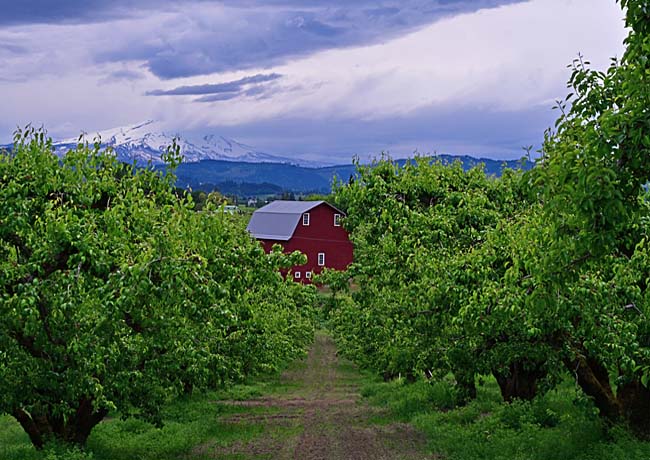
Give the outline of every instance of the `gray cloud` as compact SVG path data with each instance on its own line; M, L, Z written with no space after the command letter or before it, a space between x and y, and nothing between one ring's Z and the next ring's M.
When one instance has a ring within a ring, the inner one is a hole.
M107 77L107 80L114 81L134 81L143 79L146 76L141 72L125 69L122 70L114 71Z
M194 102L199 102L203 103L216 102L226 101L234 99L239 97L243 94L239 92L231 92L229 93L215 94L204 96L194 99Z
M272 8L282 10L312 10L316 9L373 10L377 13L389 13L399 11L399 6L404 5L408 8L415 6L425 11L430 8L442 9L443 8L454 9L460 4L475 3L479 8L486 4L502 4L520 0L405 0L401 2L394 0L356 0L352 2L348 0L311 0L307 3L303 0L126 0L67 0L55 2L51 0L25 0L15 1L7 0L2 3L2 15L0 15L0 26L43 23L55 24L66 23L84 23L103 22L125 18L151 11L187 9L199 8L203 5L217 4L243 10L250 10L262 8Z
M217 126L199 129L196 133L215 132L278 155L339 163L349 163L353 155L359 155L363 161L387 151L396 158L411 156L416 151L422 154L444 153L502 159L515 159L524 155L523 146L533 145L535 150L541 146L544 130L552 125L558 114L549 107L534 107L519 111L493 111L471 106L450 106L423 109L405 116L363 121L346 119L342 117L310 118L283 117L233 126Z
M125 1L110 2L103 0L68 0L54 3L50 0L36 0L14 1L10 0L2 3L2 15L0 15L0 25L12 25L42 23L66 23L93 22L112 19L121 16L116 7L125 4L131 4L135 2Z
M95 56L98 62L120 62L126 60L143 60L151 72L160 78L167 79L279 65L290 59L308 55L322 50L368 44L390 39L421 27L447 16L523 1L519 0L397 0L364 1L320 0L311 2L260 0L237 1L227 0L216 5L209 2L199 4L190 3L181 9L175 9L175 20L150 24L146 30L125 31L124 39L99 52ZM169 8L174 2L162 2Z
M261 84L250 87L246 90L222 93L212 94L194 99L194 102L206 103L211 102L218 102L231 100L242 96L249 97L253 97L258 100L267 98L274 94L276 94L280 91L272 91L268 85Z
M0 17L0 27L29 24L70 24L103 22L130 17L135 14L140 14L146 11L165 9L201 2L207 0L65 0L61 1L49 0L7 0L2 2L2 13Z
M13 54L18 55L24 55L30 53L29 49L25 46L17 43L7 42L0 41L0 52L4 52Z
M91 0L67 0L59 2L53 8L53 0L4 1L0 18L0 33L5 27L39 24L83 24L108 23L112 39L88 51L95 63L118 63L135 60L144 61L147 68L159 78L168 79L272 66L282 64L293 58L309 55L322 50L376 43L402 35L446 16L526 0L314 0L309 2L293 0ZM22 52L12 43L11 53ZM37 48L25 52L37 52Z
M261 96L266 96L270 92L268 86L264 85L258 85L251 87L243 93L247 96L256 96L259 98L263 97Z
M283 76L276 73L270 74L258 74L232 81L215 84L210 84L182 86L169 90L154 90L146 92L146 95L153 96L186 95L198 95L215 94L221 96L218 98L213 98L209 100L224 100L231 99L244 92L245 86L253 84L264 83L276 80ZM206 102L210 98L200 98L200 102ZM231 93L233 97L228 97Z

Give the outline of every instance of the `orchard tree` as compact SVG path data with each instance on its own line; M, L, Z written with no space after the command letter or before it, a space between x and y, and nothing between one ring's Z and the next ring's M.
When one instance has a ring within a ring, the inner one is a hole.
M451 371L456 378L459 401L476 396L475 377L479 372L499 374L507 387L511 374L503 371L503 364L519 369L514 378L521 379L525 371L521 356L510 353L507 360L488 359L487 347L493 352L498 346L504 359L503 343L512 343L519 326L517 322L493 322L494 329L488 332L483 324L471 332L464 319L474 318L464 311L487 274L483 266L473 266L469 255L482 246L490 233L503 220L512 218L526 203L521 190L521 174L506 170L501 180L488 177L479 167L465 172L459 162L449 166L422 157L401 167L386 158L369 167L360 167L357 180L336 189L337 203L347 209L348 215L344 223L350 231L355 248L355 261L349 272L360 288L352 294L353 304L343 300L331 313L342 348L356 361L390 378L400 375L414 379L417 375L442 376ZM534 391L516 392L518 387L503 397L534 396ZM531 374L529 389L534 389L536 381Z
M534 284L522 260L538 256L534 230L539 218L539 206L527 206L519 213L501 221L486 236L485 243L458 257L450 266L447 282L457 286L456 291L462 293L460 297L462 304L456 317L456 326L472 339L477 374L494 376L500 388L503 399L509 402L516 398L529 400L554 386L562 377L562 363L557 356L555 345L558 333L553 320L547 328L542 328L536 317L531 317L530 306Z
M345 221L355 245L355 261L350 272L360 288L331 311L337 334L357 361L388 376L453 372L459 385L471 397L475 374L494 374L505 400L534 397L541 387L550 388L560 377L562 364L609 422L627 422L641 436L650 436L650 193L650 2L646 0L621 0L629 33L624 56L603 72L594 70L581 57L574 62L569 83L571 94L557 105L561 112L554 129L546 133L542 158L531 172L490 181L479 174L420 161L402 168L383 160L371 168L360 168L358 177L337 189L336 202L349 211Z
M202 213L194 212L191 197L178 197L173 188L174 175L119 163L111 153L83 143L60 158L53 154L51 143L40 130L17 131L14 149L0 154L0 394L0 411L13 415L39 449L52 438L83 445L92 430L112 409L124 416L134 415L160 425L160 406L178 393L225 384L260 371L274 369L302 352L313 330L307 312L314 293L295 283L284 283L277 268L295 263L299 255L265 254L260 245L251 239L239 220L219 212L211 212L210 202ZM167 159L173 164L179 160L177 149L170 149Z
M509 340L508 347L528 361L528 368L559 369L560 362L609 422L625 422L641 436L650 436L650 332L648 294L650 262L647 246L650 218L647 185L650 174L650 41L649 37L650 7L647 1L623 1L631 34L626 38L627 49L621 61L614 60L606 72L595 71L580 57L573 63L569 86L572 93L557 106L561 112L554 130L547 132L541 161L527 176L530 200L538 202L524 216L503 225L502 231L492 233L487 244L476 254L478 265L492 267L481 287L464 313L465 326L485 328L492 316L521 324L524 342ZM494 265L495 256L503 257L503 261Z
M567 368L587 395L593 398L602 415L613 421L626 421L638 432L650 436L650 340L648 282L650 278L650 260L648 250L649 214L647 186L650 175L650 3L646 0L621 0L630 32L625 41L626 50L621 60L614 60L605 72L593 70L580 58L574 62L569 83L571 94L558 106L561 111L554 131L547 132L542 162L538 167L531 187L539 192L543 209L535 243L540 249L534 256L521 260L529 272L531 296L530 310L542 325L551 325L558 330L562 339L558 344Z

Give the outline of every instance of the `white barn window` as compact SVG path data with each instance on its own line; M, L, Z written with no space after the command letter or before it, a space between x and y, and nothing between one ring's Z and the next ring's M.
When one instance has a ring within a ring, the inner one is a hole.
M307 271L306 273L305 271L305 278L310 279L312 278L312 273L311 271Z
M302 216L302 222L303 226L309 226L310 224L310 213L304 213Z
M294 271L294 278L296 279L300 279L301 277L301 273L300 271L296 271L295 273Z
M325 253L318 253L318 265L320 266L324 266L325 264Z
M339 213L335 214L334 215L334 226L339 227L337 226L341 226L341 221L340 223L341 218L341 214L337 214Z

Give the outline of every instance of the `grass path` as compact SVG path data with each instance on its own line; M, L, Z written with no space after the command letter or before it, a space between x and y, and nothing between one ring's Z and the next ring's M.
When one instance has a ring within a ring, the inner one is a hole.
M318 333L306 360L295 365L281 376L281 384L290 389L282 393L240 401L227 401L228 405L256 409L224 417L220 422L235 426L239 425L262 424L263 428L259 436L245 442L236 442L228 446L206 443L193 450L193 458L232 459L369 460L403 460L432 458L422 454L426 443L424 437L406 423L381 424L376 422L381 416L380 410L369 406L362 400L358 392L363 378L351 364L337 357L335 344L327 334Z
M441 457L425 456L426 441L425 436L406 423L397 421L390 410L372 406L359 394L361 387L367 388L369 381L349 362L337 356L335 343L326 333L317 333L307 358L294 363L281 375L226 390L188 396L172 403L163 410L164 426L161 430L139 419L120 420L118 415L110 416L93 430L85 453L56 453L35 450L26 435L14 419L0 413L0 460L237 460L260 459L286 460L290 459L311 460L416 460ZM393 389L377 383L392 395Z
M16 421L7 415L0 415L0 460L236 460L259 459L415 460L428 459L473 460L650 460L650 442L634 439L622 426L605 431L590 405L576 393L575 384L569 379L553 391L530 403L503 404L495 379L486 379L479 388L477 399L462 407L453 405L453 384L447 381L406 384L402 381L380 382L363 375L351 364L337 356L336 347L329 336L319 332L306 359L295 362L283 375L269 376L224 390L193 394L170 403L163 410L164 427L160 429L139 419L120 420L119 414L113 414L93 430L85 452L68 452L65 448L45 451L36 451Z

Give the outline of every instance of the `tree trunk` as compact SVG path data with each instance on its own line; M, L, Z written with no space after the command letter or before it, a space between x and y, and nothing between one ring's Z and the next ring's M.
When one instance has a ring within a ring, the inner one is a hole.
M85 445L88 437L95 426L102 421L104 417L108 414L108 409L102 408L96 411L93 408L93 401L89 399L81 400L75 416L68 424L68 428L64 431L68 432L69 441L79 445Z
M457 399L456 403L459 405L465 405L470 401L475 399L477 395L474 372L466 370L455 370L453 374L456 381L457 393Z
M519 361L510 364L506 372L493 370L493 374L497 381L504 401L509 402L513 401L514 399L531 400L537 395L537 382L547 375L541 364L528 362Z
M37 449L41 449L44 445L47 439L51 438L52 434L52 431L46 418L42 416L33 416L22 408L14 410L12 413L13 417L18 421L21 426L28 435L32 443Z
M451 364L451 371L456 382L457 393L456 398L456 404L461 405L465 405L470 401L475 399L477 395L476 384L476 351L467 347L460 342L450 349L448 352L447 358Z
M644 438L650 438L650 390L637 380L620 385L617 392L617 398L621 406L623 416L637 436Z
M405 379L408 383L414 383L417 379L417 375L412 372L405 372L404 374L400 373L396 373L392 371L385 371L382 373L382 377L385 382L391 381L395 379Z
M28 435L32 443L37 449L41 449L49 441L55 439L68 443L83 446L92 430L108 413L108 409L93 410L92 399L81 399L75 413L66 419L62 417L51 414L31 413L22 408L15 409L12 414Z
M611 423L619 421L622 415L622 407L613 392L610 382L609 375L606 368L594 359L580 356L572 361L566 361L565 364L570 372L575 375L578 384L586 395L592 398L601 415Z
M625 422L638 437L645 438L650 437L650 390L637 379L629 380L619 385L616 396L611 387L609 375L605 367L593 358L580 356L572 361L566 361L567 368L576 376L577 382L585 394L592 398L602 417L610 424Z

